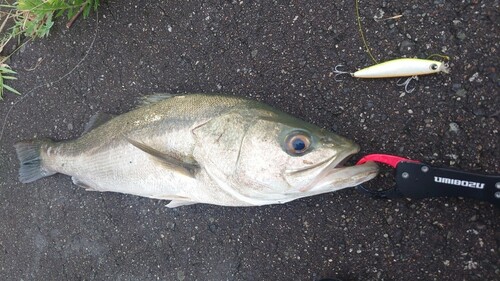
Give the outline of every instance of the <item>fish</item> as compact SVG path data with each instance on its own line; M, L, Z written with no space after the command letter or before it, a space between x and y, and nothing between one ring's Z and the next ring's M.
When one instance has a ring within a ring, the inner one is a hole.
M96 115L92 117L82 136L76 139L56 142L49 139L21 141L14 145L20 162L19 178L22 183L29 183L57 173L71 176L74 184L89 191L114 192L170 201L166 206L171 208L199 203L236 207L281 204L301 198L330 192L357 185L375 177L379 167L373 162L352 166L345 166L345 162L361 149L358 145L339 135L294 117L258 101L240 97L216 94L195 94L177 95L157 94L145 98L139 107L118 116Z

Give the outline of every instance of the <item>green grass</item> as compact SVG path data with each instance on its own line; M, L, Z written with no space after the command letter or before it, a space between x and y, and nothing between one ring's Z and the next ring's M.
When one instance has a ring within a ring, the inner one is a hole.
M21 0L17 1L12 4L3 0L0 5L0 55L4 47L13 39L17 38L19 42L24 38L33 39L47 37L56 19L65 17L69 20L67 26L69 28L74 20L81 14L86 19L92 10L97 10L101 0ZM16 73L5 62L12 54L7 56L0 56L0 101L3 97L4 89L19 95L19 92L4 83L7 80L13 80Z
M20 95L18 91L11 87L5 84L5 80L14 80L18 78L11 76L16 74L16 72L11 69L7 64L0 64L0 100L3 100L3 96L4 90L7 90L13 93Z

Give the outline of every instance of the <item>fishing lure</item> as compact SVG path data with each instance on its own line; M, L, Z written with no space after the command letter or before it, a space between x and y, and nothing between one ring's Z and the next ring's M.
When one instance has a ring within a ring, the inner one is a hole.
M334 70L335 75L335 79L337 82L342 81L336 78L340 75L348 74L353 77L362 78L385 78L406 77L410 77L402 83L398 83L398 86L405 86L405 91L408 93L412 92L414 88L408 90L408 86L411 80L418 80L418 76L432 74L442 72L449 73L449 67L447 63L432 60L411 58L401 58L384 62L364 68L353 73L339 70L343 65L337 65Z

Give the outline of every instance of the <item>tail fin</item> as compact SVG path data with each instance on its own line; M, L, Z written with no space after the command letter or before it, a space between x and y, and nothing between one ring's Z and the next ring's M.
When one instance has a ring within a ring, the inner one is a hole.
M16 150L18 158L20 162L19 178L22 183L27 183L32 182L41 178L54 174L54 172L47 171L43 166L42 161L40 154L42 144L47 143L47 141L39 140L32 141L27 141L16 143L14 146Z

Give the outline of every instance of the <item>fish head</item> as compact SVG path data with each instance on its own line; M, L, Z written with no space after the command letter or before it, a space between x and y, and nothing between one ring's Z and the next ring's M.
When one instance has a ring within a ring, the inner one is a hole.
M211 136L207 135L202 144L205 158L210 157L209 164L204 166L213 179L229 193L240 200L252 205L262 205L287 202L300 198L333 191L356 185L371 179L377 175L378 169L377 165L371 162L356 166L348 167L343 166L344 162L359 151L359 146L343 137L283 113L266 110L256 110L250 114L226 116L205 129Z
M271 198L275 195L281 200L288 201L303 197L329 192L356 185L373 178L378 172L377 164L371 163L349 167L343 165L351 156L359 152L359 146L343 137L292 117L275 119L269 118L257 120L248 131L242 146L238 163L238 173L240 177L244 178L256 187L262 187L261 192Z

